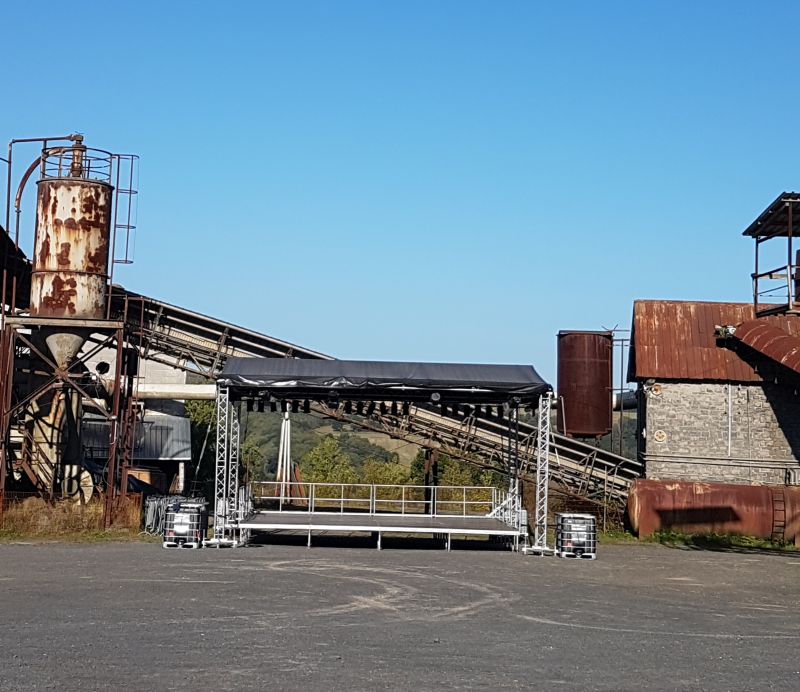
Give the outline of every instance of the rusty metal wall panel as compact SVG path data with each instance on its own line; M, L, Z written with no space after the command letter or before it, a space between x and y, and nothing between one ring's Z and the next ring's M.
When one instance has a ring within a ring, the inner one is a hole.
M716 326L737 325L754 319L753 305L749 303L720 303L706 302L639 300L634 303L632 342L633 365L629 374L632 380L679 380L683 381L762 382L761 378L750 365L731 350L717 344L714 332ZM759 321L780 329L793 336L800 337L800 317L788 315L763 318Z
M558 354L557 394L559 399L557 410L557 425L560 433L575 437L600 437L610 432L612 425L612 365L613 337L612 332L560 331L557 338Z
M99 319L105 316L109 256L110 216L113 188L105 183L80 179L43 179L38 182L37 223L33 260L30 310L32 315L50 317Z
M778 535L790 541L800 539L800 486L757 486L676 481L636 480L628 496L628 514L633 530L641 537L659 531L672 531L688 534L733 534L769 538Z

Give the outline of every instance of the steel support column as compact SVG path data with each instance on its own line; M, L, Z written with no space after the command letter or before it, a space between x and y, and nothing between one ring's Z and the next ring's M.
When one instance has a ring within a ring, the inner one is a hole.
M240 426L236 409L230 400L230 392L228 387L221 386L217 388L216 407L217 430L216 445L214 524L214 543L218 546L226 545L231 546L237 545L239 536L236 522L240 519L239 474Z
M229 484L228 480L229 470L230 418L230 410L229 389L225 387L218 387L216 401L216 421L217 425L216 444L214 522L214 538L216 542L223 541L226 537L226 526L228 519L229 493Z
M551 398L553 393L547 392L539 398L537 439L535 503L534 530L534 541L533 550L548 551L547 540L548 499L549 479L550 416Z

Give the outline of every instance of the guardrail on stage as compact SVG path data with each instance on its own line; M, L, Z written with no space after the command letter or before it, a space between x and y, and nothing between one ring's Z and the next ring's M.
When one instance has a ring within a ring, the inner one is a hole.
M497 488L488 486L441 486L326 483L288 483L264 481L251 483L251 498L255 508L275 511L350 514L377 514L445 516L487 516L506 501L507 493Z

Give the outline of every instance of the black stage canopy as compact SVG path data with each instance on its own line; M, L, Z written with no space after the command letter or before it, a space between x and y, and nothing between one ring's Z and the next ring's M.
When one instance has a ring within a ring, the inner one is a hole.
M231 399L261 399L271 397L278 400L296 399L357 401L432 402L459 404L504 404L529 405L537 401L541 394L552 389L530 365L514 365L426 363L233 357L228 359L218 379L219 386L229 386Z

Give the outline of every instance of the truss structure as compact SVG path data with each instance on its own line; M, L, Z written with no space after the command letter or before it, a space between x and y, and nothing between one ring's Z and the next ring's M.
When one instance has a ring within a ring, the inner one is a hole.
M342 411L322 404L312 404L311 409L314 413L350 423L359 427L432 449L480 467L506 474L509 443L509 429L507 421L478 417L473 413L463 411L457 415L444 415L433 407L411 406L407 416L385 414L362 417L345 415ZM624 505L631 482L642 475L641 463L558 434L550 430L548 455L550 464L549 472L551 488L563 495L584 499L600 506ZM537 425L517 421L517 461L520 481L536 482L537 454L539 435Z
M535 496L534 541L533 550L544 552L548 551L547 540L548 494L550 479L550 466L549 462L550 452L550 409L552 393L548 392L541 396L539 401L537 435L536 458Z
M141 310L130 311L129 317L141 337L140 357L157 361L214 379L230 356L330 359L329 356L144 296L140 296L115 287L114 312L121 313L123 302L133 299L140 303ZM393 415L389 406L386 413L378 411L367 417L347 417L342 409L315 403L312 407L316 413L351 423L365 429L383 432L394 438L412 442L482 467L504 472L508 446L506 421L474 415L465 408L445 411L435 406L411 406L408 415ZM624 505L631 483L644 474L641 463L551 431L550 462L551 487L562 494L587 500L601 506ZM535 478L537 427L519 420L519 470L521 479L533 482Z
M239 492L239 463L240 429L238 417L235 406L231 402L228 387L218 387L216 399L216 418L217 422L215 478L214 529L214 544L218 547L228 545L233 546L237 544L238 537L236 527L239 516L240 499Z

